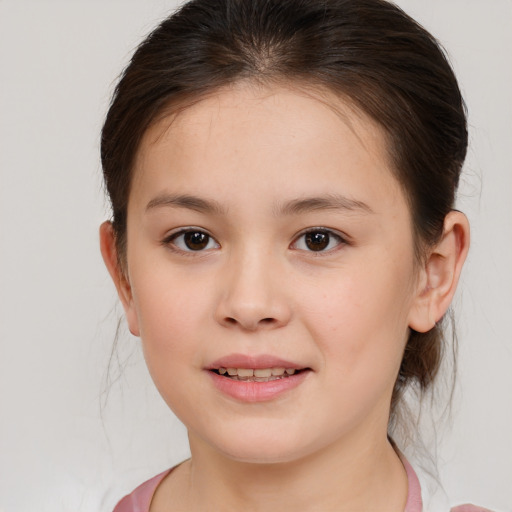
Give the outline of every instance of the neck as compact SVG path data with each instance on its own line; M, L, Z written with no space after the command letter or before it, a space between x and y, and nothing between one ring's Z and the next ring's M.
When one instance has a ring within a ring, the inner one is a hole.
M366 439L350 439L295 461L268 464L240 462L226 457L192 435L190 435L192 458L181 467L181 478L177 479L169 495L173 495L175 504L178 493L181 497L180 503L187 504L186 510L202 511L211 509L211 503L222 504L222 510L261 512L270 510L309 512L321 510L339 512L377 510L385 512L403 512L407 497L407 477L397 454L385 437L369 445ZM189 489L185 497L184 489Z

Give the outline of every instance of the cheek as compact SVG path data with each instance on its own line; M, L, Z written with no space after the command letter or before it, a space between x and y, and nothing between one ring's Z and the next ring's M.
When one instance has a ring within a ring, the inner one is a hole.
M134 302L138 317L142 342L145 356L150 371L159 389L163 380L174 380L186 366L200 367L199 348L207 343L206 334L200 330L208 322L209 296L200 283L188 280L178 273L170 273L164 269L152 268L150 272L135 277L133 290Z
M333 408L343 412L347 428L358 424L368 417L372 417L377 421L387 422L391 395L399 369L408 331L405 310L401 305L404 296L389 293L390 282L381 282L382 286L377 286L374 277L367 274L359 278L355 275L337 282L329 291L309 296L308 321L307 326L309 333L321 350L322 359L319 376L322 380L322 388L330 390L325 409Z
M186 286L177 279L166 281L160 277L151 281L147 279L135 291L144 356L149 372L156 387L164 400L173 412L187 424L191 423L190 412L190 402L201 403L201 393L197 386L185 390L185 383L191 382L202 365L201 355L208 344L207 333L200 331L205 324L205 317L203 313L207 307L204 303L204 295L193 292L193 287Z
M407 322L411 296L410 273L396 266L373 265L373 270L368 270L372 266L363 266L356 271L352 269L350 273L344 274L341 269L338 277L330 280L322 287L310 286L305 307L306 326L323 349L324 364L328 366L336 365L344 375L355 373L370 374L381 369L394 375L400 363L408 331Z

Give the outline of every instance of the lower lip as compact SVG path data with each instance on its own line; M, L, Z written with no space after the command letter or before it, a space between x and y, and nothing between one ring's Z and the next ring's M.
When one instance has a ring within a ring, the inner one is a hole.
M296 374L279 379L266 382L252 382L235 380L222 376L209 370L208 373L211 377L216 388L225 394L237 400L244 402L262 402L272 400L299 386L310 372L309 370L304 370Z

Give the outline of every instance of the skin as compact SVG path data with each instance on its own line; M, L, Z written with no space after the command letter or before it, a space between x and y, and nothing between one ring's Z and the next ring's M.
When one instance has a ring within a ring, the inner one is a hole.
M103 224L100 231L102 253L119 292L131 332L141 337L148 368L164 400L188 428L192 457L161 483L150 510L209 510L210 503L223 503L223 510L326 510L404 510L407 494L407 481L403 466L386 438L391 396L410 328L426 332L445 312L453 295L470 240L466 217L455 211L446 216L444 236L421 265L415 260L411 218L403 191L391 172L384 134L375 123L337 98L278 85L266 88L240 84L207 97L174 117L166 116L148 129L138 151L128 209L127 251L123 270L119 269L111 224ZM299 386L268 401L249 403L226 396L214 386L205 366L231 353L268 354L311 368ZM192 226L212 237L203 251L189 251L178 231ZM331 232L328 248L313 252L306 243L303 230L320 227ZM176 201L177 196L197 197L216 208L202 211L198 202ZM313 204L302 201L311 197L324 200Z

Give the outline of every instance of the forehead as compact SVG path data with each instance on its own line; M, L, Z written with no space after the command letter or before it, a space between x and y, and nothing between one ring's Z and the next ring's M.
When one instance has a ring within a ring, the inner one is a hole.
M359 108L347 97L341 96L323 87L297 83L278 83L265 85L249 81L242 81L213 91L204 95L165 109L150 126L144 135L139 154L167 135L178 141L197 136L201 129L208 128L212 133L214 128L228 128L219 123L224 121L237 129L250 127L255 122L264 126L267 132L273 128L277 130L281 128L294 137L302 133L306 136L308 131L322 126L325 133L337 134L331 130L333 124L339 127L339 121L345 125L368 151L378 150L380 154L376 156L390 162L387 137L383 129ZM244 130L239 136L255 135ZM283 137L277 137L276 144L283 141Z
M163 116L146 131L138 152L134 168L134 181L132 190L142 191L150 181L157 188L177 188L198 187L221 196L225 193L225 178L239 185L246 183L261 190L262 180L267 181L269 194L277 196L285 189L290 195L303 193L301 186L317 187L321 193L331 185L337 184L351 193L366 196L387 194L389 198L401 192L392 171L386 134L377 124L347 101L322 89L288 87L283 85L261 86L249 83L240 83L217 91L174 113Z

